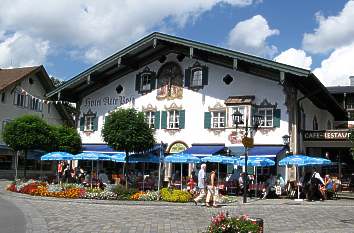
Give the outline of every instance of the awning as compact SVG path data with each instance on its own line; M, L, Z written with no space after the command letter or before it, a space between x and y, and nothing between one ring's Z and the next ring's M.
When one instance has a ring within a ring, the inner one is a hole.
M47 152L40 150L29 150L27 153L27 159L30 160L41 160L41 156L47 153Z
M286 147L284 146L255 146L252 148L250 148L248 153L249 157L259 157L276 158L277 156L278 155L283 153L286 149ZM236 146L232 147L227 147L231 150L232 154L241 156L241 158L243 158L245 153L245 148L242 146Z
M186 150L182 152L186 154L191 154L194 156L200 157L211 156L214 154L216 154L224 150L226 146L222 145L198 145L192 144L192 147L191 147Z

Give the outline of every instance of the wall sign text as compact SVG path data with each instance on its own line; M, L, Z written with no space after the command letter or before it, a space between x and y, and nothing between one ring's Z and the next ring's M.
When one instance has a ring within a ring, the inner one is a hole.
M87 107L91 107L110 106L119 106L130 103L135 103L135 99L134 97L130 97L122 96L115 97L105 96L107 97L97 98L87 98L84 103L84 106Z
M339 130L328 130L324 131L304 131L303 137L304 141L309 141L328 140L340 140L345 141L349 139L350 132L349 131Z

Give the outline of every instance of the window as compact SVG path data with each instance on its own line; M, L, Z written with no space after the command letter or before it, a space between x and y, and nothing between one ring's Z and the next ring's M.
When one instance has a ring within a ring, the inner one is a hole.
M149 111L150 112L145 112L145 120L146 122L149 126L149 128L155 128L155 112Z
M318 117L314 116L313 121L313 130L318 130L318 125L317 118Z
M1 102L4 103L5 101L6 93L4 92L2 93L1 94Z
M260 127L273 127L273 109L271 108L259 108L258 110L258 114L262 116L262 121L261 119Z
M37 98L33 97L29 97L29 108L32 110L38 111L42 111L43 105L43 103Z
M27 106L26 99L28 98L26 94L19 91L15 92L14 106L15 105L16 105L20 107L25 107Z
M196 69L192 69L192 74L191 87L197 87L202 86L202 83L203 73L201 68L194 68Z
M151 89L151 75L149 74L142 74L141 79L141 84L140 91L150 91Z
M224 128L225 126L225 112L223 111L219 111L221 112L212 112L212 127L215 128Z
M235 107L232 107L231 114L230 120L231 119L233 119L232 114L236 112L237 109L243 116L242 115L243 123L239 124L239 126L244 126L245 124L246 119L245 114L245 107L243 106L239 106ZM232 125L235 126L234 122L232 122Z
M87 115L86 117L85 115L84 131L93 131L94 129L94 120L95 116L91 115Z
M168 128L171 129L179 129L179 111L175 110L171 110L173 111L168 111Z

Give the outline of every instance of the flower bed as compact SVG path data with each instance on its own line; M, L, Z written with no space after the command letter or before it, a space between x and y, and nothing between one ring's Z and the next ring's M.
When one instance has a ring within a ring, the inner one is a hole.
M207 231L209 233L230 233L234 232L245 233L257 233L262 231L262 228L258 225L257 225L256 221L251 219L245 215L240 217L230 217L227 212L226 214L222 212L217 215L213 217L212 218L211 223L208 228Z
M161 189L161 196L162 200L170 202L187 202L191 201L192 197L192 196L189 192L175 189L162 188L164 189Z

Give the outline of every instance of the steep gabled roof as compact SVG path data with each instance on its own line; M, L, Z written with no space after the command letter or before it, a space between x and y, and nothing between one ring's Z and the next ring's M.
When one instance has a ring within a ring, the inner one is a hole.
M4 90L7 87L23 79L32 74L38 69L40 68L39 66L36 66L32 67L15 68L9 69L0 69L0 91Z
M39 80L46 92L47 93L51 91L55 88L52 81L48 75L44 67L41 65L42 66L26 67L6 69L0 69L0 91L2 91L8 87L15 85L20 82L24 79L32 75L36 74ZM68 124L73 125L74 125L73 119L71 118L61 104L57 104L55 105L59 113Z
M48 97L55 99L62 99L77 102L85 96L94 91L129 73L134 71L170 53L175 53L184 56L191 56L196 59L233 69L236 61L238 71L253 74L268 79L279 82L284 81L283 78L289 80L315 103L318 107L328 109L337 119L345 117L345 111L334 99L323 85L311 71L304 69L280 63L270 60L239 52L169 35L156 32L147 36L125 48L77 75L54 90L48 93ZM319 89L318 94L312 96L311 93L315 89Z

